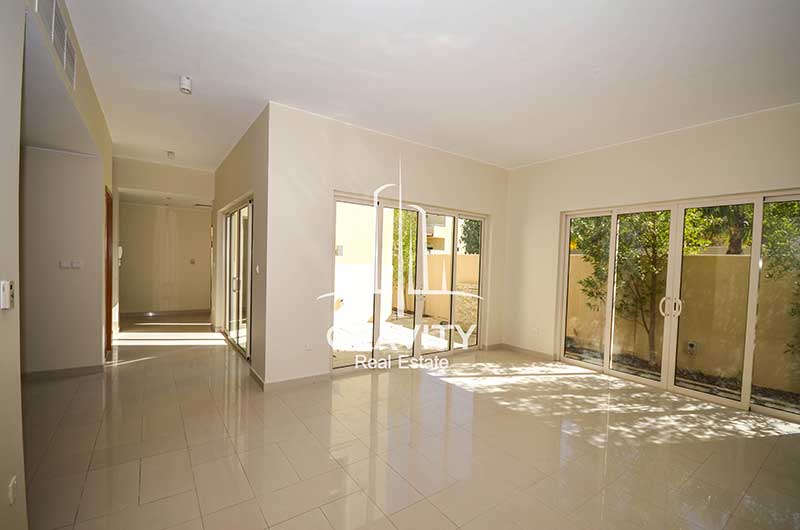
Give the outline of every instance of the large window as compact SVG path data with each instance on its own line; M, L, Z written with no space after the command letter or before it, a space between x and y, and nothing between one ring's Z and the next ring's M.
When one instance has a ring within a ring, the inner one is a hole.
M562 359L592 364L602 371L704 399L741 408L763 407L794 415L800 413L800 196L756 195L609 209L601 215L567 215L568 245L565 249L565 285Z
M481 255L484 222L480 219L384 203L379 205L346 201L336 201L336 246L332 341L332 366L336 368L355 365L357 356L379 359L393 359L437 353L477 346L479 326Z

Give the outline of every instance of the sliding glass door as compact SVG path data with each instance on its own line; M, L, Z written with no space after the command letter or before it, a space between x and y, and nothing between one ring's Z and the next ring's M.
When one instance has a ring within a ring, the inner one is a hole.
M233 211L225 216L224 227L225 244L224 248L225 292L225 321L224 331L228 339L246 358L250 359L249 332L252 234L251 218L252 202L247 204Z
M643 208L610 209L597 215L567 215L564 258L563 341L562 358L592 366L601 371L742 409L755 408L800 419L800 295L800 195L761 195L665 204Z
M455 329L451 334L453 348L467 348L477 346L479 337L480 287L483 223L481 219L458 217L457 222L457 236L455 244L456 251L455 270L455 293L452 298L453 314L452 321L455 325Z
M388 202L378 205L340 199L336 204L336 238L333 325L331 340L333 368L354 366L357 357L393 360L473 347L478 345L481 257L483 220L410 207L401 208Z
M680 387L737 401L741 400L748 302L754 204L742 203L683 208L682 245L679 290L677 294L677 339L675 353L674 385Z
M425 221L425 241L422 267L428 284L428 291L420 296L422 316L421 329L421 353L425 354L449 351L451 344L452 326L451 328L454 298L451 294L453 287L453 259L455 220L453 216L426 214Z
M616 214L616 243L615 248L612 314L612 331L610 369L655 381L662 381L662 362L665 343L668 339L665 324L672 211L667 209Z
M570 218L567 260L567 275L565 335L563 345L565 357L603 367L604 362L606 323L606 307L611 226L611 215L606 215L578 217Z
M334 368L354 365L356 355L371 357L373 345L373 323L375 296L375 285L376 211L371 206L340 201L336 203L334 308L333 315L332 346L332 364Z
M793 414L800 414L800 197L771 199L763 205L763 227L760 249L760 267L758 285L758 300L755 318L755 340L752 381L752 403L757 406Z

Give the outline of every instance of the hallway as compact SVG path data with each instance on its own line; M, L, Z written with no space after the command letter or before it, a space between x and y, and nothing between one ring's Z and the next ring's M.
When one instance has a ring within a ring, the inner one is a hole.
M228 346L195 346L119 346L117 362L103 374L28 382L24 385L25 448L32 530L163 529L199 530L250 529L322 529L387 528L412 529L481 528L548 529L630 528L645 529L797 528L797 504L800 497L800 426L699 401L559 363L531 361L531 357L503 350L455 355L449 368L438 373L413 370L351 373L313 383L296 384L263 393L250 376L248 364Z

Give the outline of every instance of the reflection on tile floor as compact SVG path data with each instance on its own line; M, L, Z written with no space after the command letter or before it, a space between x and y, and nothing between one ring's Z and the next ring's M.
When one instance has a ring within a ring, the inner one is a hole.
M330 380L263 393L253 382L242 359L225 346L120 346L118 363L100 375L24 383L24 418L31 529L198 530L329 529L578 529L706 529L800 529L800 426L675 395L577 368L506 351L467 353L452 357L450 368L441 371L399 370L346 374Z

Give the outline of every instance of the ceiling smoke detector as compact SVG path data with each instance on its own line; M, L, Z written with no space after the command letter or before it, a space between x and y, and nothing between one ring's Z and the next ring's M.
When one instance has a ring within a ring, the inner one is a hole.
M192 95L192 81L190 77L186 76L180 76L179 81L179 88L181 93L187 95Z
M169 150L167 151L166 152L166 156L168 160L175 160L175 152L170 150Z

